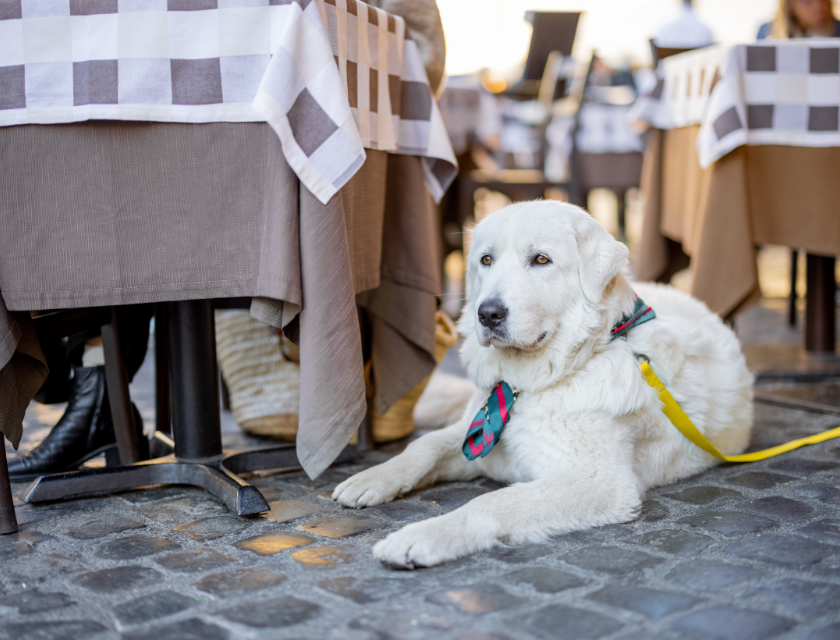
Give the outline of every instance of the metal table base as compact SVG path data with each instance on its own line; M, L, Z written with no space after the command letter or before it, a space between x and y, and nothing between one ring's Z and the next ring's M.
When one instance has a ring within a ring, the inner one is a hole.
M201 487L219 499L233 512L240 516L269 511L269 506L259 490L239 478L237 474L261 470L299 466L294 444L282 444L266 448L224 454L222 447L213 307L210 300L167 302L169 319L171 359L172 413L174 440L174 455L124 466L92 469L43 476L35 480L24 493L23 501L33 503L122 491L162 484L183 484ZM357 457L352 448L348 446L335 462L349 461Z

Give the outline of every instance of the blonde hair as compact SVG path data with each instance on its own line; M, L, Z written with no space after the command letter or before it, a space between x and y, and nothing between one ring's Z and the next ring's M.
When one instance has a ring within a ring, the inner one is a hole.
M773 24L769 37L775 39L784 39L804 37L805 33L793 16L793 5L796 0L780 0L778 12ZM832 8L832 0L823 0L824 3L828 5L830 15L833 15Z

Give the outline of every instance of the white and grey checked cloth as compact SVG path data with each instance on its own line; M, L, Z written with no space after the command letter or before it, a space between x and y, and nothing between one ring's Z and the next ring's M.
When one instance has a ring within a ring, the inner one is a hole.
M356 0L0 0L0 126L61 123L98 119L194 123L268 121L281 140L285 156L302 183L325 204L363 164L366 148L425 157L426 183L437 201L457 174L457 164L414 41L406 37L404 20Z
M662 60L659 83L650 94L639 99L630 114L630 118L663 129L699 124L697 147L700 163L704 168L739 146L767 144L812 147L840 146L840 42L836 39L799 39L784 41L768 41L749 45L719 46L681 54Z

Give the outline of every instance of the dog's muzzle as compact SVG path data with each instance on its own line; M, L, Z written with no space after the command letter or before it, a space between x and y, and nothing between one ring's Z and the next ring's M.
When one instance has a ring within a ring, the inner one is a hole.
M478 309L478 318L481 325L490 329L497 329L505 320L509 310L497 299L490 299L482 303Z

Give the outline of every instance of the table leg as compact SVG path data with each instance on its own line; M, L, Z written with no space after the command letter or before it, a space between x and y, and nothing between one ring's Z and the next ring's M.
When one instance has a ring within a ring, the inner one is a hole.
M170 367L169 356L170 352L169 329L169 315L166 303L157 303L155 308L155 431L167 434L171 434L171 402L170 379Z
M627 190L618 190L615 192L617 200L617 222L619 239L624 242L626 242L626 206Z
M18 531L18 527L16 518L8 472L5 446L0 452L0 535L14 533ZM0 446L4 445L3 438L0 434Z
M168 303L171 355L171 383L173 398L172 425L175 444L175 457L179 460L191 462L202 462L218 460L222 455L219 390L215 343L215 328L211 300L200 300Z
M836 288L835 275L835 258L809 254L806 257L806 313L805 342L806 350L810 352L835 352L835 333L836 311L835 292Z

